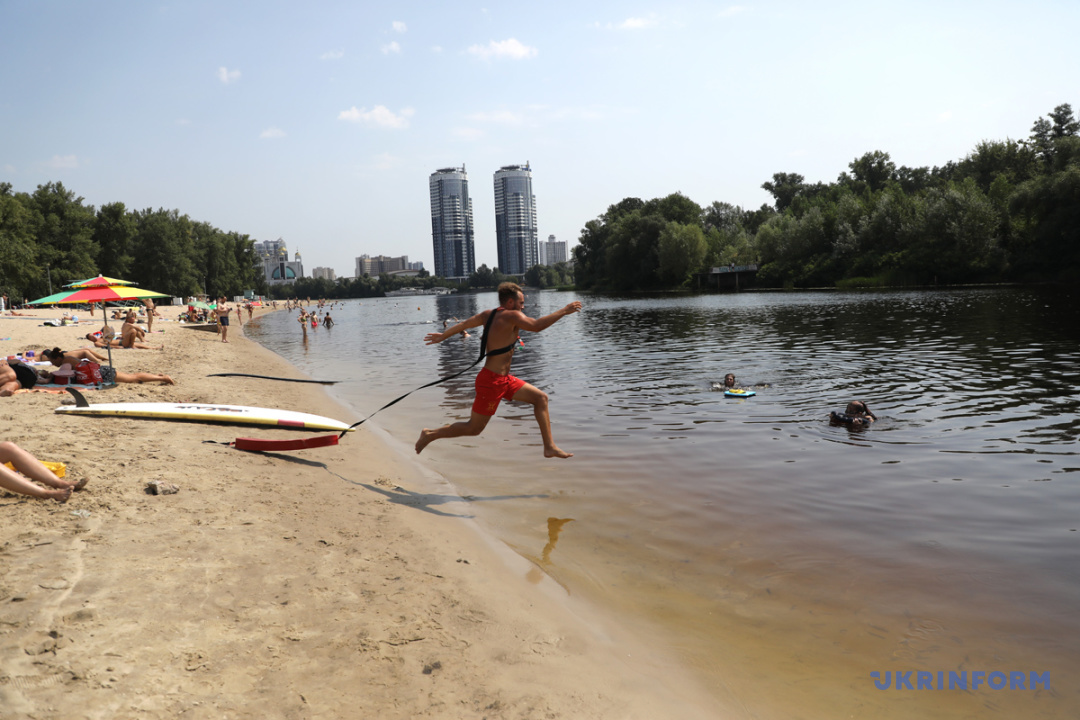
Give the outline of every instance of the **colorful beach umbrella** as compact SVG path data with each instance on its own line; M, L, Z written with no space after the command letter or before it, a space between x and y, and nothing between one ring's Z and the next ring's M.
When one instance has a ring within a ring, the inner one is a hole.
M31 305L73 304L88 303L103 303L137 299L169 297L168 295L130 286L125 284L103 286L95 284L55 294L30 302ZM112 366L111 343L107 345L110 368ZM100 276L83 282L93 283L98 280L110 280ZM115 381L111 385L115 387Z
M93 287L79 288L54 294L37 300L31 301L29 305L72 304L87 303L110 302L125 300L140 300L146 298L156 298L169 297L168 295L130 286L106 286L104 287Z
M127 286L134 285L135 283L119 279L99 275L95 277L65 285L64 287L72 287L76 288L93 287L122 286Z

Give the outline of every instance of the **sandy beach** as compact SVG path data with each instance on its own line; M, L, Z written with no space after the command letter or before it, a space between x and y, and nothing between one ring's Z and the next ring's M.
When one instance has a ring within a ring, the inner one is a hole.
M54 411L68 395L34 391L0 399L1 440L13 441L42 460L65 462L68 478L90 481L65 504L0 492L0 718L375 718L694 718L726 715L669 660L573 598L535 566L477 530L465 503L443 479L369 423L332 447L285 453L246 453L224 444L238 437L293 438L298 434L283 430L128 419L59 416ZM180 308L164 308L149 341L165 350L113 350L113 363L120 372L165 372L177 385L131 384L85 393L90 402L201 402L287 408L354 422L356 418L319 385L207 376L222 371L300 378L297 369L245 337L234 316L227 345L211 332L189 329L175 320ZM41 309L29 317L0 317L0 355L89 345L81 336L101 325L84 317L80 327L43 327L42 320L62 313ZM152 495L146 486L155 479L180 486L176 495Z

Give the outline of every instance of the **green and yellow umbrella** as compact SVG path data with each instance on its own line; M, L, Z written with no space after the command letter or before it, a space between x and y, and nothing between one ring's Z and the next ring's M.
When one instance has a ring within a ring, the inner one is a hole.
M30 305L69 304L111 302L126 300L141 300L147 298L156 298L169 297L168 295L130 286L91 286L57 293L37 300L31 301Z

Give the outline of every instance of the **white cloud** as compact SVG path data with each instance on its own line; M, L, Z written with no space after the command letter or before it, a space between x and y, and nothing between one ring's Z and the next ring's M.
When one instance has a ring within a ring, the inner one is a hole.
M16 167L10 164L5 164L2 168L3 172L13 174L17 172Z
M554 121L586 121L593 122L606 119L608 116L602 108L594 107L572 107L567 107L547 109L543 108L537 108L537 111L546 110L546 117Z
M939 115L937 119L941 123L949 122L952 118L953 114L951 110L947 110Z
M241 76L241 72L238 70L229 70L223 66L218 69L217 74L220 81L224 84L230 84L239 80Z
M286 133L278 127L269 127L260 134L260 139L274 139L286 137Z
M467 118L478 122L508 125L521 125L524 121L524 117L520 114L504 110L489 113L485 112L474 113Z
M407 30L406 23L399 21L394 21L392 24L394 30L399 33L405 33Z
M468 48L468 53L485 60L493 58L507 58L518 60L534 57L538 54L538 49L527 46L513 38L503 41L491 41L487 46L475 45Z
M184 126L191 125L191 120L186 118L179 118L175 121L177 125Z
M477 128L465 127L460 127L452 129L452 135L459 139L467 141L475 141L484 137L485 135L484 131Z
M403 129L409 126L409 118L414 115L414 110L410 108L403 108L397 115L381 104L371 109L353 107L339 113L338 119L356 123L362 123L371 126L393 129Z
M320 57L321 60L334 60L341 59L344 55L344 50L331 50L323 53Z
M744 6L734 5L736 6L730 6L719 12L716 16L720 18L733 17L744 12L747 8Z
M640 18L634 17L628 18L618 25L619 28L632 30L648 28L657 24L657 20L653 16L648 18Z
M436 46L432 46L431 51L432 52L437 54L441 54L443 52L443 48L441 46L435 45Z
M381 47L381 53L386 54L395 53L400 54L401 50L400 45L395 41L391 41L391 42Z
M73 169L78 168L79 162L76 155L68 155L62 156L58 155L54 155L47 164L51 169Z

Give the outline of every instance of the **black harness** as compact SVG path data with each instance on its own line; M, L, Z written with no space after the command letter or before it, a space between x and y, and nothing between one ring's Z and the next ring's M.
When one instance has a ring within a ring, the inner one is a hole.
M463 370L441 378L416 388L395 399L373 412L367 417L350 426L349 430L362 424L379 412L393 405L419 390L430 387L460 376L489 356L494 356L507 353L514 349L516 341L505 347L488 352L486 350L489 331L496 314L501 308L495 308L490 314L485 324L480 345L480 352L478 358ZM344 430L338 437L343 437L348 430Z

